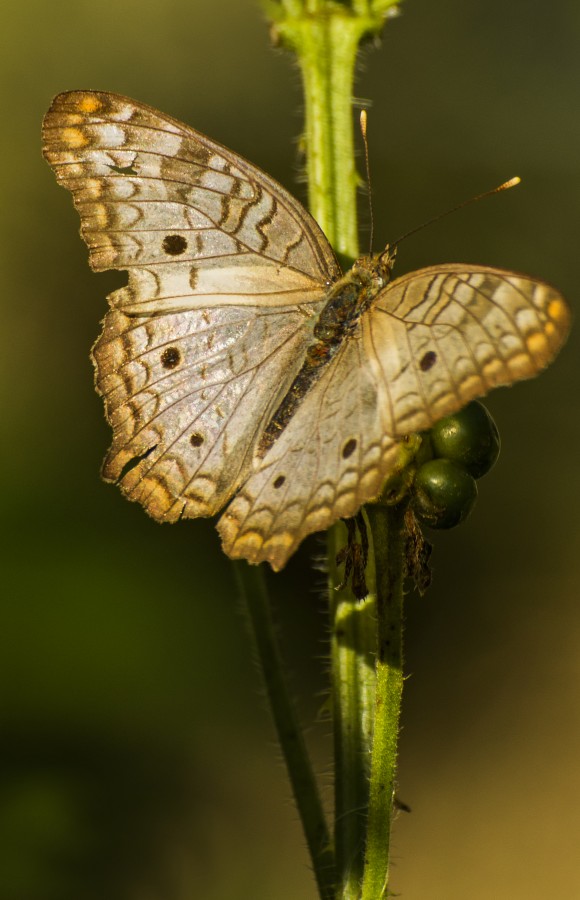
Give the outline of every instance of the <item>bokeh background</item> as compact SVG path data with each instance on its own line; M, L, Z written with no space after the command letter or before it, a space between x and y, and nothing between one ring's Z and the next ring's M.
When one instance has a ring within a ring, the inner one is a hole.
M302 839L251 657L230 567L209 521L160 528L97 476L109 440L88 357L109 292L124 281L122 273L91 274L72 204L40 156L40 123L54 93L84 87L124 92L188 122L259 164L304 199L297 139L302 128L299 77L290 58L269 46L267 27L256 2L63 1L57 4L9 1L3 6L0 63L2 90L1 238L2 496L0 639L0 900L307 900L315 896ZM434 537L435 585L425 598L408 597L406 638L407 674L398 793L414 810L395 826L393 888L409 900L532 900L580 897L580 738L579 335L577 328L556 364L538 380L496 392L488 401L502 433L503 453L493 474L480 483L480 503L465 527ZM364 53L356 95L372 100L370 134L377 242L383 243L459 201L519 173L523 186L475 205L414 236L399 249L398 272L438 262L480 262L526 271L554 282L577 308L580 183L580 6L571 0L549 5L519 0L405 0L401 17L387 24L381 49ZM322 578L311 565L322 544L313 538L271 584L284 649L320 773L329 785L328 724L318 722L325 689L326 620Z

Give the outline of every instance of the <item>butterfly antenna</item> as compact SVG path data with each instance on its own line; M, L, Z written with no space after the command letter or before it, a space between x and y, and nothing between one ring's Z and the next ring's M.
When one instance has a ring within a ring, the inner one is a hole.
M360 114L360 128L364 147L366 175L368 190L369 201L370 223L369 255L372 255L374 236L374 226L373 203L370 169L368 141L367 136L367 123L368 119L367 112L364 108Z
M492 195L502 192L520 184L521 180L520 177L516 176L494 188L472 197L449 209L444 212L439 214L407 232L392 243L388 245L391 249L410 236L445 217L475 202Z

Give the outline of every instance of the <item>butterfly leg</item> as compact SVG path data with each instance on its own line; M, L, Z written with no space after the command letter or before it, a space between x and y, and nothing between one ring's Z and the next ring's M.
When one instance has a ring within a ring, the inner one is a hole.
M405 513L406 543L406 559L407 573L413 581L420 595L425 594L431 583L432 577L429 561L433 546L425 539L420 526L410 506Z
M354 518L344 520L348 533L346 546L341 549L336 556L336 562L337 566L344 562L345 566L343 581L336 586L336 590L343 590L350 581L352 592L357 600L363 600L368 594L365 573L368 560L369 543L366 523L360 511ZM357 541L357 529L361 540Z

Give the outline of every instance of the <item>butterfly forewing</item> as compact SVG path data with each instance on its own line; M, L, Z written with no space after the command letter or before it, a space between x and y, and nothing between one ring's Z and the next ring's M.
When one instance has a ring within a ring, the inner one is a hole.
M450 264L423 269L395 280L380 292L362 323L361 335L366 363L374 368L377 381L383 386L381 403L390 413L389 432L395 437L430 428L438 419L459 409L475 398L485 394L494 387L534 376L552 360L567 336L569 325L568 308L559 293L550 285L516 273L480 266Z
M560 294L548 285L511 272L466 265L434 266L397 279L358 304L356 273L342 280L331 247L311 215L276 182L242 158L185 125L133 100L107 93L73 92L57 96L43 123L44 153L61 183L72 192L94 269L127 269L128 285L112 293L101 336L93 349L97 383L114 436L102 473L160 521L214 514L234 496L218 524L227 554L281 568L305 536L353 513L379 493L385 479L401 459L399 441L409 432L420 431L496 386L534 375L552 359L567 335L570 314ZM317 331L317 321L331 294L341 302ZM379 273L382 257L358 262L373 277ZM340 332L343 298L353 314Z
M275 181L242 158L194 130L142 104L114 94L91 92L70 92L56 96L43 124L44 152L60 183L72 191L81 219L82 233L91 251L91 264L97 269L130 267L191 261L201 268L226 268L230 257L234 265L265 268L282 263L288 270L280 291L286 290L289 272L295 271L320 284L339 276L340 272L331 248L318 226L298 202ZM257 292L264 294L269 292L262 286ZM247 262L238 258L249 253Z

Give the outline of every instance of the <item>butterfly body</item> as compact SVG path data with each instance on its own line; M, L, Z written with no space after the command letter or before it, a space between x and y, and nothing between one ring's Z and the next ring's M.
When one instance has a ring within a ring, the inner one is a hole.
M223 512L218 526L227 554L281 568L307 534L327 527L338 518L354 515L363 503L376 497L399 457L399 443L408 432L423 430L493 387L533 375L549 363L567 336L570 312L555 288L524 275L483 266L453 265L430 267L390 281L390 253L361 259L343 276L328 242L315 221L287 191L247 161L198 132L142 104L113 94L78 90L57 96L44 120L44 153L61 183L72 192L94 269L125 268L129 284L111 294L102 332L93 349L97 390L102 394L114 437L102 473L160 522Z
M342 345L355 334L360 317L385 285L390 277L390 257L384 253L358 259L349 272L329 287L325 300L313 330L313 341L308 345L304 362L288 391L263 433L258 448L258 455L262 458L288 424L303 399Z

